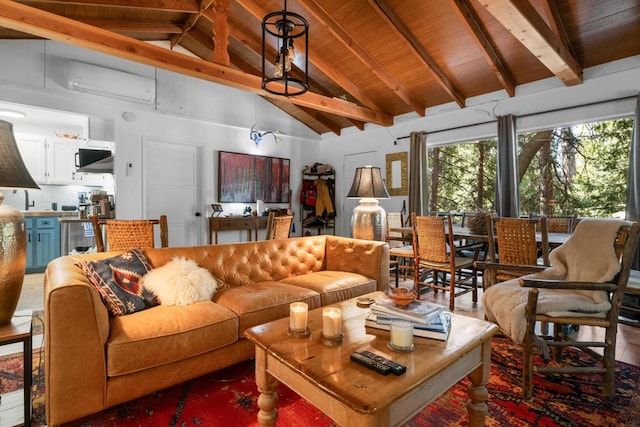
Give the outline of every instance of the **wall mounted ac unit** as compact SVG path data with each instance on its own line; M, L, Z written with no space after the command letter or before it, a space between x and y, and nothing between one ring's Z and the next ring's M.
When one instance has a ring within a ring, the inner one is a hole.
M138 103L154 104L156 95L155 80L130 73L80 62L74 61L67 61L67 85L69 89Z

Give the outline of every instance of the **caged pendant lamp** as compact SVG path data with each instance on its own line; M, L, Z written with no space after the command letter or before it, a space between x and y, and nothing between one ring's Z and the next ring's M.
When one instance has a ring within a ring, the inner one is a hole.
M3 203L4 196L0 191L0 324L10 323L16 309L23 285L26 263L26 228L23 215L16 209ZM39 189L24 164L14 137L12 123L0 120L0 188Z
M380 168L369 166L356 168L355 174L352 186L346 198L360 198L359 205L354 208L351 221L352 238L369 240L386 241L386 212L379 204L378 199L390 197L387 191L383 181Z
M263 18L262 25L262 88L271 93L288 97L304 94L309 89L308 76L308 34L309 26L307 20L299 14L287 10L287 2L284 0L284 7L282 11L269 13ZM298 39L304 42L304 54L299 68L295 75L302 75L302 79L293 76L296 54L294 43ZM274 72L270 78L267 74L267 45L276 47L276 54L274 60Z

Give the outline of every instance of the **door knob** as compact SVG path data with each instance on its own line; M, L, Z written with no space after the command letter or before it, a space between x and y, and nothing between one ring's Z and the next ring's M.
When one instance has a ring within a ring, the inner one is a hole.
M200 212L196 212L195 215L196 217L200 217L201 215L201 213Z

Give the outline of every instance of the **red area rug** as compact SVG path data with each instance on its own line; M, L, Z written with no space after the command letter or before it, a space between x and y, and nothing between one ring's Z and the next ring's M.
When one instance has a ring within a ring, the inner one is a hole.
M521 398L520 379L521 353L518 347L506 339L494 339L488 404L489 412L486 423L490 426L640 426L640 368L616 361L616 397L611 400L600 399L600 377L535 376L534 400L526 401ZM68 426L222 426L226 427L257 426L257 393L251 361L196 379L118 406L70 424ZM468 422L465 404L467 399L466 390L468 382L463 380L404 425L406 426L467 426ZM283 385L279 387L278 426L335 426L333 422L321 412ZM21 354L0 357L0 379L5 393L21 386ZM40 351L34 353L34 373L35 391L33 425L44 426L43 385L43 372L39 369ZM576 351L569 351L565 359L576 365L584 365L587 357Z

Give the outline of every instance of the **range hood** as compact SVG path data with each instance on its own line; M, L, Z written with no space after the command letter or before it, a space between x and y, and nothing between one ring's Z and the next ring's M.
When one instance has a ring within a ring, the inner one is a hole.
M78 172L93 173L113 173L113 165L114 159L113 155L95 162L84 166L77 169Z

